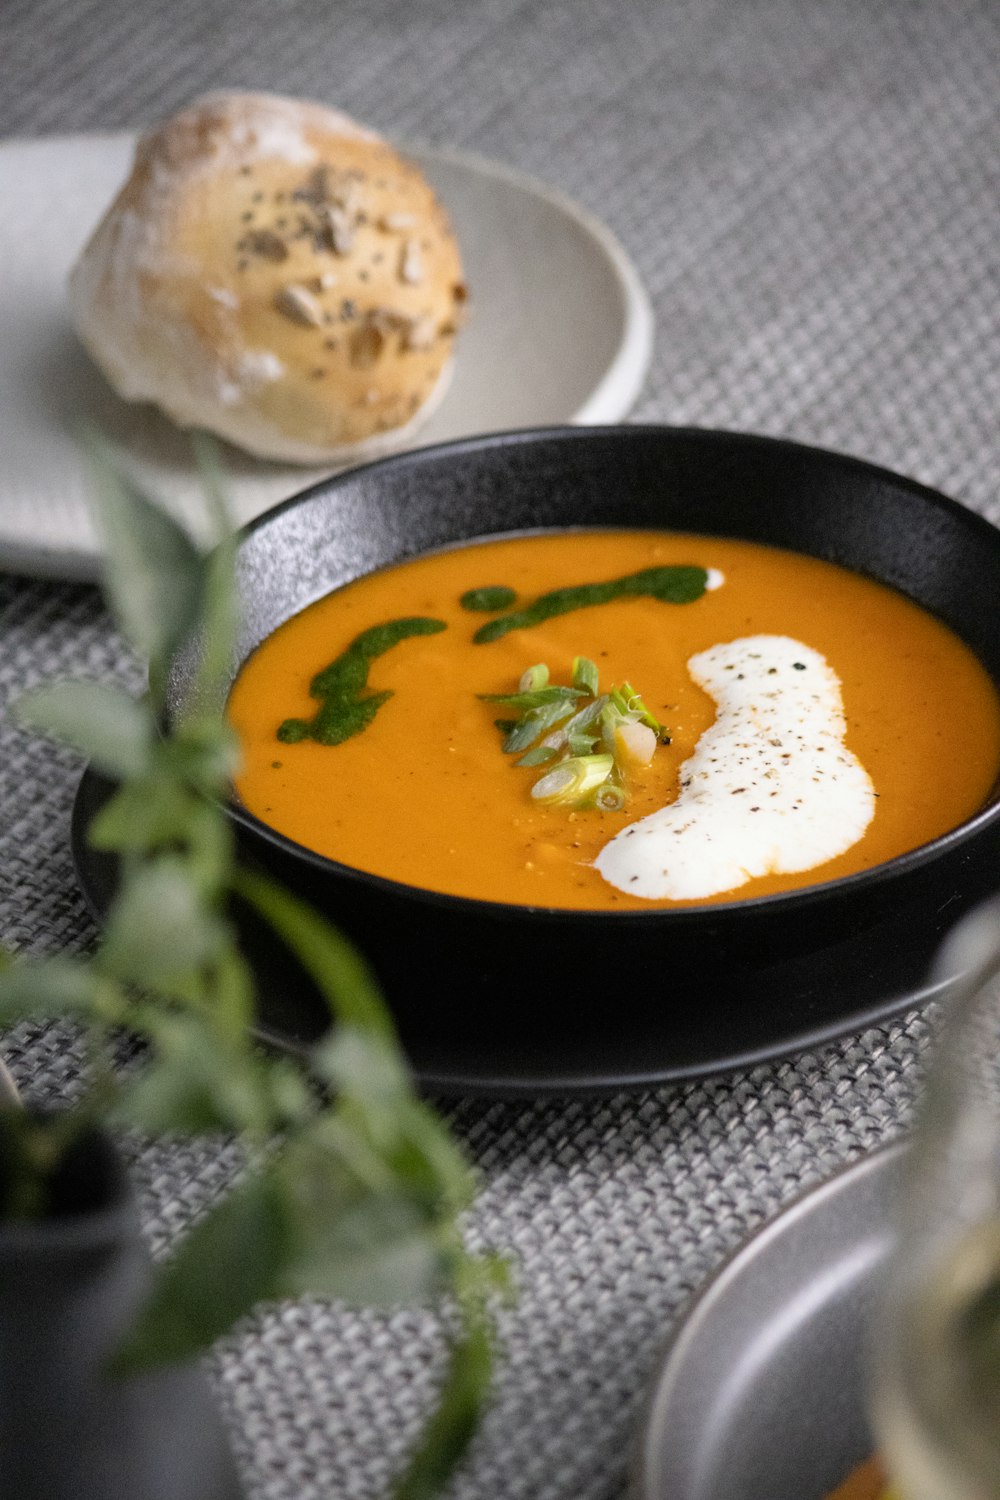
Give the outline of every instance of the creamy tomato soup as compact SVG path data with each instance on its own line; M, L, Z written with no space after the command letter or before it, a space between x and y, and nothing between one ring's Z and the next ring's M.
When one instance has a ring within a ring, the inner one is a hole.
M948 628L895 591L826 562L740 540L646 532L566 532L487 542L435 553L380 571L336 591L284 624L250 656L235 682L227 710L244 748L236 792L248 810L290 839L342 863L408 884L484 900L587 909L633 909L760 896L861 871L931 840L963 821L985 803L1000 764L1000 708L993 684L978 660ZM532 790L553 763L523 766L505 750L497 719L516 722L519 711L481 696L515 694L526 669L545 662L551 684L570 684L580 656L595 664L600 692L627 683L660 729L650 760L626 764L616 806L547 805ZM531 606L541 596L670 566L707 571L687 603L635 591L532 621ZM686 840L700 871L693 885L675 881L669 839L678 844L702 776L712 805ZM325 699L310 694L320 683L346 690L349 711L326 744L308 736ZM639 875L619 857L634 827L649 851ZM491 621L527 607L530 618L486 641L473 640ZM708 840L733 844L707 875L700 860ZM731 759L721 771L717 743L725 730Z

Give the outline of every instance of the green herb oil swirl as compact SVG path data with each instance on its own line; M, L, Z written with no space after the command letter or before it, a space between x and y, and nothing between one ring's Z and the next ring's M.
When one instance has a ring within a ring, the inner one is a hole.
M310 684L310 696L323 700L313 719L288 718L280 726L276 735L282 743L296 743L308 738L325 745L337 745L367 729L381 706L393 696L391 689L366 693L369 671L373 661L407 638L435 634L447 628L444 621L428 617L402 617L372 627L358 635L343 652L313 678Z

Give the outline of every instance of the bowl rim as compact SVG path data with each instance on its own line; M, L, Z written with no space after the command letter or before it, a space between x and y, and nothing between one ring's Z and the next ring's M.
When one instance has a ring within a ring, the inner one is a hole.
M787 911L790 915L842 894L846 899L914 873L951 854L1000 821L1000 777L985 804L976 813L934 839L856 873L763 896L621 911L512 903L458 895L409 884L349 866L308 848L268 825L231 797L225 805L234 822L290 859L300 860L317 873L371 891L486 919L507 920L514 913L558 926L576 924L582 919L609 919L626 928L668 920L675 926L724 922L741 913L749 918ZM959 520L997 550L1000 564L1000 529L979 513L930 486L854 455L781 437L710 427L622 423L602 425L555 425L476 435L399 452L344 469L303 489L238 529L236 559L247 541L279 517L355 481L359 474L370 475L503 448L527 447L540 441L568 444L674 437L722 447L729 446L801 454L900 487ZM511 529L455 541L456 546L516 534ZM394 559L378 565L387 568L404 559ZM421 556L437 549L428 548L412 555ZM539 533L558 529L540 526Z
M735 446L802 454L812 459L816 458L892 483L936 504L946 512L960 517L982 535L1000 544L1000 529L977 511L929 485L887 467L839 449L806 443L792 438L735 429L685 424L619 422L606 424L557 424L474 434L396 452L346 467L310 484L248 521L237 530L237 542L243 541L287 511L320 493L354 480L357 475L383 472L398 468L408 468L455 455L553 441L571 446L595 441L622 440L656 437L698 441L710 446Z

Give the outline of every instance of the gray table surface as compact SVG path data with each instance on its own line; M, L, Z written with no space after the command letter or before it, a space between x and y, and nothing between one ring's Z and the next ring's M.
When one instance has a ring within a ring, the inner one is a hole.
M397 138L468 148L520 167L564 189L611 225L636 261L656 309L656 355L634 417L782 434L871 458L936 486L995 518L1000 514L998 295L1000 10L994 0L684 0L680 3L516 0L323 3L319 0L130 0L5 0L0 16L6 82L0 98L0 137L130 127L163 115L211 86L253 86L314 96L345 108ZM660 1348L686 1298L740 1240L802 1189L906 1128L930 1032L918 1013L812 1053L716 1081L595 1101L451 1104L448 1111L482 1172L483 1189L469 1234L516 1256L522 1295L504 1323L505 1350L494 1407L454 1495L594 1500L623 1490L629 1443ZM252 1500L378 1496L427 1407L442 1354L433 1317L421 1311L380 1318L305 1303L266 1311L216 1353L211 1364ZM81 946L94 937L69 865L68 818L79 762L0 725L0 939L28 952ZM0 576L0 694L5 701L36 680L75 671L140 684L92 589ZM147 1229L159 1253L229 1179L234 1163L218 1150L161 1148L137 1153ZM23 1027L4 1041L17 1078L44 1102L71 1091L78 1057L63 1032Z

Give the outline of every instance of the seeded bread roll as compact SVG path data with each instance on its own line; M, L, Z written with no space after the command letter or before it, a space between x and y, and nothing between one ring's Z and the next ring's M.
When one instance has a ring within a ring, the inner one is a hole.
M93 234L69 278L73 326L121 397L156 403L179 425L208 428L260 457L307 463L358 457L398 444L426 417L445 388L466 297L459 252L444 211L421 172L376 135L337 111L312 103L258 94L215 94L198 101L139 140L131 176Z

